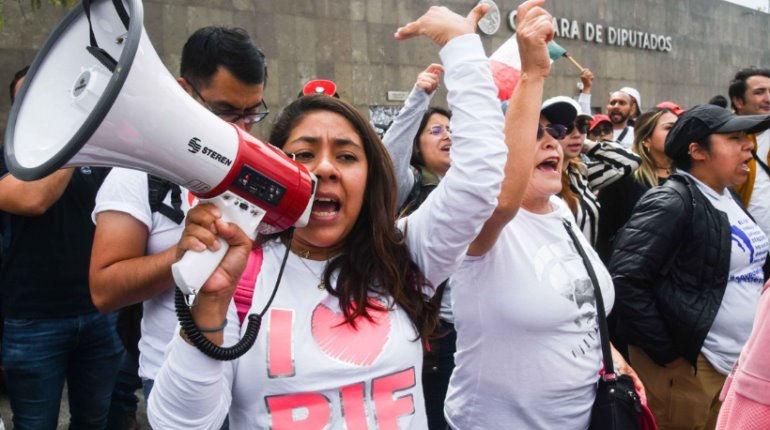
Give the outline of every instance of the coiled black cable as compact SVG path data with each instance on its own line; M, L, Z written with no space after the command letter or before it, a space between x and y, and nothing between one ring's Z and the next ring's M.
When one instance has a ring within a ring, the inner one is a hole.
M275 297L286 265L293 237L294 227L288 230L288 242L276 282L268 302L259 314L249 314L247 318L247 328L243 336L235 345L228 347L223 347L216 345L206 338L194 322L190 309L181 290L177 286L175 293L175 303L176 313L182 329L191 343L208 357L222 361L228 361L236 359L245 354L253 345L259 333L261 326L262 319Z

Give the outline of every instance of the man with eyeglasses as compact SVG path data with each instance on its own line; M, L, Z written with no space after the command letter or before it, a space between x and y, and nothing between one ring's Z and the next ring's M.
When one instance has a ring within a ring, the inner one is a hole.
M114 168L97 195L93 217L96 227L90 273L92 298L96 306L103 312L143 303L139 348L139 371L146 398L150 395L155 376L162 363L165 347L172 338L177 321L174 311L174 285L170 267L177 259L176 245L184 228L183 219L193 201L192 195L177 186L140 172ZM182 51L179 84L196 100L215 115L247 131L270 113L263 98L267 72L264 56L243 29L210 26L199 29L188 39Z

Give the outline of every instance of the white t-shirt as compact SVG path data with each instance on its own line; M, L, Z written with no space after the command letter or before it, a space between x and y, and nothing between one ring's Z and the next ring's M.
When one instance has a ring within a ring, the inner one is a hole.
M752 194L748 207L749 211L765 234L770 236L770 178L764 169L757 163L755 178ZM770 131L765 131L756 135L757 145L757 157L766 164L768 159L768 152L770 152Z
M148 181L146 173L122 168L113 168L98 192L92 218L96 223L96 214L107 211L117 211L126 213L145 225L148 230L147 255L157 254L177 244L184 228L184 222L178 225L167 217L158 212L151 212L148 197ZM145 301L143 305L143 315L141 323L141 337L139 343L139 376L146 379L154 379L163 362L165 350L173 335L177 322L174 305L174 288L172 284L164 292ZM190 207L191 195L187 190L182 189L182 211L186 214ZM171 206L171 191L165 197L164 203Z
M618 140L620 134L622 134L624 129L613 129L613 137L615 141L616 141L627 150L631 150L633 142L634 136L634 127L629 125L627 127L627 131L625 135L622 140Z
M701 351L706 358L720 373L727 375L737 360L743 347L750 335L764 281L762 267L766 261L769 244L766 236L759 227L738 204L727 189L721 195L694 177L689 175L715 208L727 214L732 229L732 245L728 280L726 289L716 316L703 344Z
M154 428L219 428L229 409L231 429L268 428L270 422L277 428L372 428L425 429L426 421L421 385L422 346L402 309L396 307L385 313L376 313L376 325L361 321L358 328L368 335L359 338L350 326L337 324L332 315L339 312L337 301L316 288L321 267L292 255L289 260L277 297L266 317L256 345L244 357L229 363L213 360L174 335L165 363L158 374L148 404L148 416ZM439 52L444 67L449 106L454 113L451 122L453 132L452 167L437 187L416 211L396 223L405 234L410 256L433 286L444 281L461 265L468 247L496 207L507 156L503 132L504 121L489 68L489 62L478 35L468 34L451 39ZM283 245L271 244L265 248L265 256L255 292L254 309L261 310L274 279ZM232 345L240 338L235 307L231 305L223 344Z
M232 383L232 402L229 412L230 427L236 429L279 428L300 428L299 421L305 421L306 428L383 428L422 429L426 420L421 381L421 364L422 348L415 329L405 312L397 307L385 312L372 312L374 323L359 317L356 330L344 323L337 299L316 286L320 281L326 262L306 260L290 253L284 275L274 301L263 320L261 333L254 346L225 372L226 385ZM272 292L286 247L276 241L264 246L264 259L260 270L250 313L260 313ZM227 330L238 330L238 322L231 312ZM386 306L386 299L371 297Z
M505 227L493 248L482 257L467 257L460 269L449 279L453 286L452 300L457 336L456 366L451 378L445 406L445 414L451 427L462 430L503 428L518 429L586 429L588 425L602 359L593 286L582 260L562 223L563 219L572 220L572 214L561 200L555 197L550 200L554 209L550 214L539 215L520 209L515 218ZM608 313L614 302L614 291L610 275L586 239L572 222L572 228L589 257L602 289L602 295Z

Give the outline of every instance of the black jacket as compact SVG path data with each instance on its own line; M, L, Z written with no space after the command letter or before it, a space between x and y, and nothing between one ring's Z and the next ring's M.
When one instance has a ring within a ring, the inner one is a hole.
M673 175L664 185L650 190L642 197L625 227L618 234L610 261L610 268L616 291L616 308L626 329L629 344L641 347L658 365L663 365L681 356L694 365L719 308L727 285L731 254L731 228L727 215L714 207L689 178L679 175Z

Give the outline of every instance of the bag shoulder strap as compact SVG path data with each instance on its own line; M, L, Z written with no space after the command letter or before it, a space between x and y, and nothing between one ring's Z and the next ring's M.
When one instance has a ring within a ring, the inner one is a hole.
M603 377L606 379L614 379L615 377L613 361L611 355L608 327L606 319L606 314L602 295L599 283L592 265L587 255L578 238L575 234L569 220L563 219L563 224L573 242L576 249L581 257L593 285L596 301L597 314L600 336L600 342L602 351L604 367L605 372Z
M616 140L618 142L622 142L624 138L627 134L629 130L629 128L627 125L620 134Z
M753 157L757 163L757 164L761 166L765 173L769 176L770 176L770 168L767 164L766 162L762 161L760 157L759 158L757 154L755 149L751 151Z
M251 307L255 287L258 276L260 272L263 259L263 250L260 246L259 248L252 248L248 258L246 268L238 282L233 298L235 303L239 319L242 324Z
M182 204L181 193L181 188L177 185L169 181L153 175L148 174L148 199L151 212L158 212L170 219L178 225L180 225L184 219L185 215L181 208ZM169 190L171 190L171 202L172 206L168 206L163 202Z

